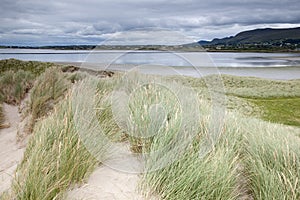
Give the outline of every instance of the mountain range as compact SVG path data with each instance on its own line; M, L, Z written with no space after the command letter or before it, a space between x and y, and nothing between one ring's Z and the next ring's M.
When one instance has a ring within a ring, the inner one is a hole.
M203 46L226 45L255 45L270 45L295 44L299 44L300 46L300 27L296 27L298 28L293 28L275 29L271 28L259 29L252 30L241 32L234 36L222 38L223 39L214 39L211 41L204 41L202 40L198 42L199 44Z

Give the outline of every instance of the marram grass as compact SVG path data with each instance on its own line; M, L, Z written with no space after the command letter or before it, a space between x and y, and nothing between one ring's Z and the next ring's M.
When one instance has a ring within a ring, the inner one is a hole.
M245 144L245 165L250 181L249 187L250 187L254 197L254 199L289 199L293 200L300 199L300 185L299 181L300 177L300 138L296 134L300 132L299 128L286 127L281 125L268 123L253 119L249 119L240 126L244 130Z
M38 77L30 93L30 97L27 114L31 115L30 121L28 125L28 131L32 133L36 120L47 115L53 108L55 104L65 97L64 96L69 88L71 87L71 81L68 80L66 75L58 68L49 68L42 74Z
M127 119L120 120L129 131L128 139L134 152L151 152L145 167L149 171L142 176L141 189L150 197L153 193L163 199L239 199L243 197L258 199L298 199L299 181L299 158L300 154L298 150L300 145L299 138L295 136L299 130L266 122L256 119L248 118L236 113L228 113L225 118L223 130L214 150L204 157L199 156L201 142L206 134L210 134L209 129L209 105L205 105L206 100L201 102L201 117L199 121L199 129L189 149L174 161L163 167L156 170L160 158L156 155L156 151L168 146L176 134L178 127L176 128L176 119L172 116L176 114L176 98L170 98L172 95L160 88L158 89L150 85L138 84L140 78L136 77L127 83L121 80L122 84L135 85L141 86L131 92L129 107L129 116L133 123L128 123ZM159 129L155 126L149 126L150 105L157 105L157 100L165 100L165 108L174 121L168 129ZM133 137L133 135L157 133L162 132L150 138L138 137ZM107 117L113 122L112 112ZM110 110L108 101L106 101L107 108L106 113ZM162 159L170 159L166 153ZM275 187L278 192L274 192ZM276 169L272 168L277 165Z
M9 104L18 105L24 97L27 92L32 88L34 80L34 77L32 73L26 71L20 70L16 72L10 71L6 71L1 74L0 79L0 102L5 102Z
M13 194L15 198L20 200L39 199L43 200L58 199L62 198L65 191L73 184L82 182L93 170L98 162L83 145L74 124L73 115L74 111L69 96L67 96L65 100L64 100L56 106L54 111L51 115L37 123L32 136L29 142L22 162L17 169L17 174L13 184Z
M246 119L237 114L229 114L225 123L224 131L213 151L203 158L199 154L199 147L187 152L182 157L166 167L143 175L142 188L148 195L155 194L159 195L163 199L238 199L242 196L255 199L300 199L299 187L300 167L300 139L296 135L299 131L298 127L295 129L254 119ZM148 164L149 169L156 164L156 159ZM246 193L238 188L246 188ZM163 142L164 138L157 138Z
M185 199L240 199L245 196L249 199L290 199L295 200L300 199L300 149L299 128L275 124L256 119L232 112L226 114L220 130L220 135L212 151L202 157L199 153L205 137L211 134L210 125L212 117L209 111L211 107L207 90L203 84L203 80L190 78L177 78L179 82L192 87L198 93L201 116L193 128L187 130L191 131L193 138L185 137L192 140L183 149L179 148L178 155L168 154L168 150L174 151L173 145L179 145L185 136L178 134L182 120L192 121L192 119L181 116L182 109L175 93L171 93L166 89L141 82L146 78L136 74L135 79L125 80L121 78L115 78L98 80L94 79L96 87L96 92L94 96L97 119L104 133L113 141L129 140L132 150L136 152L149 153L145 167L148 172L142 175L140 187L145 195L155 195L162 199L180 200ZM82 110L74 108L70 96L74 90L69 90L72 82L82 79L65 75L51 69L47 73L53 72L54 76L39 78L34 87L38 92L32 94L41 105L48 105L53 102L52 112L44 111L44 106L36 106L36 112L40 111L45 113L39 114L38 121L34 128L22 162L18 167L11 194L5 193L1 199L18 199L22 200L45 199L61 199L66 191L73 185L86 179L98 162L84 146L74 122L73 114ZM297 98L298 80L288 82L259 80L258 82L252 78L245 78L224 76L224 83L228 96L244 99L274 98L277 94L282 98ZM115 119L112 102L112 91L120 89L120 85L128 89L127 92L132 93L129 97L128 115L119 115ZM163 123L153 123L153 119L161 120L157 112L162 106L167 117L162 119ZM83 106L87 96L78 94L74 96ZM82 80L79 91L90 89ZM158 164L164 164L160 158L173 161L160 168ZM166 154L156 154L157 150L164 149ZM129 90L133 84L140 86L134 90ZM47 92L42 90L47 87ZM152 136L146 138L141 136Z

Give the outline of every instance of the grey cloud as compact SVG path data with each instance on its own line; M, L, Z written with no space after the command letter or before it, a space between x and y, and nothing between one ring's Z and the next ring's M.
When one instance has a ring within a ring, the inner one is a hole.
M59 0L46 1L30 0L18 0L14 1L2 0L0 10L0 44L7 44L38 43L42 44L52 42L56 44L74 43L78 44L85 43L97 43L117 32L126 31L137 28L152 27L166 28L172 30L179 31L193 38L204 39L212 39L215 37L224 37L229 35L233 35L240 31L258 27L299 26L300 20L300 13L298 9L300 6L300 1L296 0L272 0L261 2L261 0L212 0L208 1L200 0L177 0L173 1L159 0L129 0L125 1L109 0L91 0L87 1L77 0L67 0L63 1Z

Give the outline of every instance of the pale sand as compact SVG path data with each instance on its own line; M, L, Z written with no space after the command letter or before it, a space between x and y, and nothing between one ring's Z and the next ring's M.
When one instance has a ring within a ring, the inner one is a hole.
M0 129L0 194L9 189L18 163L22 160L25 149L24 145L18 144L17 141L17 135L18 129L20 122L20 115L18 111L18 107L9 105L4 103L3 105L4 113L6 120L10 125L8 128Z
M140 180L140 176L138 172L141 164L139 160L132 154L127 143L118 143L110 150L112 150L110 159L96 169L91 175L87 183L68 192L67 197L68 200L100 200L98 199L105 200L156 200L160 198L154 197L154 195L146 197L141 194L138 190L138 185Z
M142 195L137 192L137 187L139 179L138 175L125 173L112 169L104 165L102 165L95 170L90 177L87 183L80 187L74 189L67 194L67 199L71 200L100 200L98 199L105 200L139 200L146 199Z

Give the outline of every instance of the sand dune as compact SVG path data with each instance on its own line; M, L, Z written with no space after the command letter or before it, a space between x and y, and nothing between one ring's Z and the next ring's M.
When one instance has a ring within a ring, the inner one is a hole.
M17 165L22 159L24 151L25 151L25 147L17 143L17 133L20 122L20 116L18 112L18 107L6 104L3 105L6 120L10 127L6 128L0 130L0 194L10 188L11 182L13 178Z

